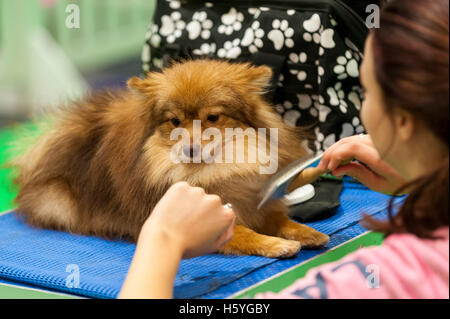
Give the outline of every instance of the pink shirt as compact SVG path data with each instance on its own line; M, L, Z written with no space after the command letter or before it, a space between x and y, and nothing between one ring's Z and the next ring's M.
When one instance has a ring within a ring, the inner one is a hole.
M397 234L389 236L382 245L377 247L363 248L338 261L324 265L309 271L307 275L279 293L264 293L256 295L256 298L278 298L282 299L295 298L333 298L346 299L351 298L364 299L381 298L385 299L400 298L412 298L416 299L431 298L449 298L449 227L442 227L435 234L443 239L422 239L410 234Z

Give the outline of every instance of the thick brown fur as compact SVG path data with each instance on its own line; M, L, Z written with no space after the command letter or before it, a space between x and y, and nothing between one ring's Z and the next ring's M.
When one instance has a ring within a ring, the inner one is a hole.
M149 73L144 79L134 78L129 80L127 90L95 94L63 110L56 116L53 128L42 136L32 148L14 162L19 172L15 181L19 188L17 198L18 212L26 221L35 226L109 238L124 238L136 242L140 229L155 205L171 185L179 181L186 181L192 185L203 187L207 193L220 195L224 203L231 203L237 217L234 238L220 250L227 254L253 254L271 257L288 257L297 253L301 247L321 246L328 242L327 236L287 218L287 207L280 201L272 201L261 210L257 210L257 194L270 176L259 173L259 163L175 164L170 158L170 150L176 142L169 139L174 126L170 119L179 118L180 126L192 132L194 120L201 120L203 130L209 127L217 127L225 137L225 128L267 128L267 135L270 128L278 128L278 170L305 155L301 134L298 130L287 126L264 99L263 94L271 76L270 68L216 61L200 60L175 64L161 73ZM207 119L209 114L220 115L216 123L209 123Z

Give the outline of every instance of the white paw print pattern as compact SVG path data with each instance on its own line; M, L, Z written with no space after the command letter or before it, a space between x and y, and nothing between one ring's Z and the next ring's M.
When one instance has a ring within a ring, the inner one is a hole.
M360 120L358 117L354 117L351 123L344 123L342 127L342 132L340 136L340 139L362 133L365 131L363 125L362 125Z
M297 110L288 110L290 111L286 111L283 116L283 120L288 126L295 127L297 126L297 122L300 117L301 117L301 113Z
M348 100L353 103L353 104L358 111L360 111L362 106L362 103L364 99L364 95L363 90L360 86L354 86L348 96Z
M282 116L284 122L288 125L292 127L296 127L298 119L301 117L301 113L297 110L293 109L293 105L291 101L286 101L282 104L280 104L276 105L276 109L278 113Z
M300 109L305 110L309 110L310 114L314 117L319 119L319 122L324 123L331 112L330 108L324 105L326 100L320 95L313 95L301 94L297 94L298 101L299 101L298 105Z
M331 146L336 143L336 136L335 134L331 134L326 137L325 137L323 133L322 134L317 126L315 129L315 131L316 139L315 144L317 151L321 150L325 150Z
M258 8L249 8L248 10L249 14L253 16L254 19L258 19L262 12L267 11L271 10L270 9L266 7L260 7Z
M203 43L199 49L194 49L193 52L196 55L202 56L205 55L211 55L215 53L217 48L216 44L214 43Z
M279 51L285 46L289 48L294 48L294 42L292 38L295 32L293 28L289 27L289 23L287 20L283 20L275 19L272 24L273 29L268 33L268 37L273 43L276 50Z
M160 30L160 35L166 37L168 43L174 43L177 38L181 37L182 33L185 28L186 24L185 22L181 20L182 16L180 12L175 11L169 16L164 14L161 19L162 23Z
M219 49L217 53L219 57L220 58L231 59L235 59L239 57L242 52L242 51L239 45L240 45L240 39L236 39L232 41L226 41L224 44L224 48Z
M338 57L337 64L334 69L334 73L338 75L338 79L344 80L349 77L355 78L359 78L359 65L363 57L363 55L352 41L345 37L344 41L348 49L343 56Z
M305 63L307 60L307 54L304 52L303 52L299 54L295 53L291 53L289 56L289 61L290 61L296 64L301 63ZM290 69L290 73L294 75L297 75L298 80L301 81L305 81L307 77L307 73L305 71L301 71L294 69Z
M156 58L154 58L150 60L150 47L146 44L142 53L143 67L143 71L148 72L150 71L150 66L151 64L155 67L160 69L163 68L163 63L162 59ZM144 60L144 57L147 59L149 60Z
M324 123L331 112L331 108L328 107L324 105L326 103L325 102L324 98L320 95L313 95L311 97L314 102L313 105L314 107L310 109L310 114L315 117L318 117L319 121L319 122Z
M229 12L223 15L222 14L221 20L223 24L218 27L218 32L221 34L231 35L233 32L238 31L242 29L242 22L244 21L244 17L243 13L239 12L234 8L232 7Z
M321 19L319 14L315 13L310 19L304 21L303 26L306 31L303 35L304 40L307 42L313 42L321 46L319 51L320 55L324 55L324 49L330 49L335 47L335 43L333 38L334 36L334 30L330 28L326 29L321 25Z
M241 42L241 45L245 47L249 47L250 54L251 53L255 53L259 51L263 46L264 45L263 40L262 40L265 34L264 30L260 28L260 23L259 21L255 21L250 28L247 29Z
M307 53L303 52L299 54L293 53L292 52L289 56L289 61L290 61L296 64L300 63L305 64L308 58ZM307 77L307 72L293 69L291 69L290 72L291 74L296 75L299 81L305 81ZM324 68L320 65L320 61L316 59L315 64L317 67L317 72L319 76L317 79L318 84L322 83L321 82L321 78L325 73L325 72ZM305 84L305 88L309 89L313 88L311 84Z
M275 107L277 112L282 115L283 114L288 110L289 110L293 108L293 104L289 101L286 101L282 104L277 104Z
M289 9L291 10L287 10L287 14L290 16L293 16L296 12L296 10L294 9Z
M158 25L154 24L151 24L148 31L146 35L146 38L148 42L145 43L143 49L141 56L141 58L143 62L143 70L147 72L150 71L151 53L151 46L155 48L159 48L161 43L161 38L159 34L158 33L159 29Z
M279 87L283 87L283 83L285 79L285 78L283 74L280 74L278 79L277 86Z
M363 58L363 55L353 42L350 39L346 38L345 37L344 41L347 46L352 52L353 56L354 54L355 59L360 60Z
M211 35L211 30L213 26L213 21L207 18L207 13L203 11L194 13L192 20L187 26L186 29L189 35L189 39L192 40L196 39L200 37L205 40L209 39Z
M150 46L146 43L145 42L144 47L141 56L141 58L143 62L143 70L147 72L150 70L150 58L151 60Z
M320 85L322 81L322 78L325 73L325 71L323 67L319 65L317 68L318 75L317 79L317 83Z
M181 1L177 0L165 0L170 3L169 4L169 5L171 9L175 9L175 10L180 8L181 6Z
M307 72L302 70L290 69L290 73L297 76L298 80L302 82L306 80L307 78Z
M163 60L159 58L154 58L153 57L152 62L154 66L155 67L161 69L162 69L164 65L163 64Z
M308 57L306 53L305 52L301 52L300 54L295 53L291 53L289 56L289 60L294 63L306 63Z
M334 87L331 87L327 89L327 94L329 95L330 99L330 104L334 106L339 106L340 111L345 114L346 114L348 109L348 105L344 99L345 99L345 93L342 89L342 82L337 82Z
M156 48L159 48L161 43L161 37L158 32L159 32L159 26L156 24L154 24L152 23L146 35L146 39L149 40L150 45Z
M333 16L329 15L330 22L333 27L336 27L338 24L336 20L335 20Z
M357 60L350 50L347 50L344 55L345 56L339 56L337 59L337 65L333 68L334 73L338 75L338 79L340 80L344 80L348 78L348 77L357 78L359 77L359 60Z
M311 42L313 41L318 44L320 43L320 35L319 31L322 26L321 25L321 20L319 15L318 14L314 14L310 19L304 21L303 26L304 28L307 32L304 33L303 37L306 42Z

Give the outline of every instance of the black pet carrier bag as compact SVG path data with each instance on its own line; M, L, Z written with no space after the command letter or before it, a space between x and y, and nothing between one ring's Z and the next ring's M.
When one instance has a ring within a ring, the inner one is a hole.
M359 79L359 68L368 31L364 21L365 7L370 1L356 0L352 1L330 0L253 0L201 1L157 0L157 7L146 37L146 42L142 54L144 72L156 70L166 66L171 60L179 58L189 59L204 58L226 59L232 61L248 61L258 65L264 64L272 67L274 75L270 95L276 110L287 124L294 126L311 126L315 137L315 142L311 146L317 150L324 150L341 138L364 132L359 115L363 94Z

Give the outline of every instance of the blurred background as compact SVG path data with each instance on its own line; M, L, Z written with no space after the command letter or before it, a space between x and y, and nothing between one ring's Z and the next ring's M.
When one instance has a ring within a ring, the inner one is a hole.
M140 53L144 44L145 34L153 12L155 0L24 0L0 0L0 123L4 125L11 121L40 113L44 109L67 99L79 97L87 88L98 89L101 87L121 85L126 77L140 72Z
M16 193L11 187L11 172L5 164L15 151L12 145L24 131L39 134L38 127L29 120L36 118L55 107L81 97L87 92L110 87L125 86L126 80L132 76L141 75L141 57L147 33L156 5L156 0L0 0L0 212L13 206L12 201ZM365 15L367 1L355 0L342 0L361 16Z
M89 90L97 90L107 87L124 86L128 78L141 72L141 54L148 26L151 21L156 1L149 0L0 0L0 165L6 161L10 143L15 139L19 126L30 125L25 123L31 118L37 117L49 109L81 96ZM0 167L0 211L8 209L15 194L10 188L7 168Z

